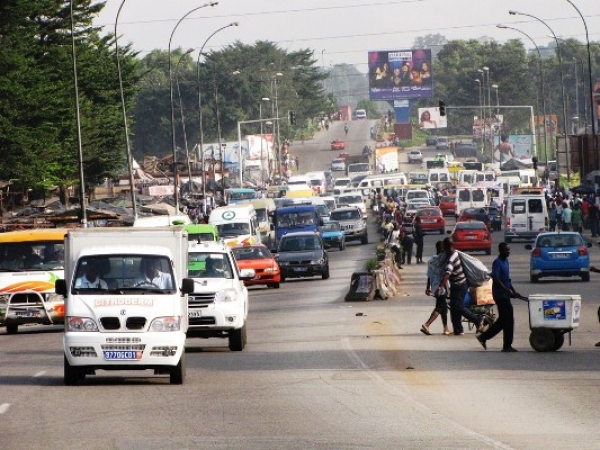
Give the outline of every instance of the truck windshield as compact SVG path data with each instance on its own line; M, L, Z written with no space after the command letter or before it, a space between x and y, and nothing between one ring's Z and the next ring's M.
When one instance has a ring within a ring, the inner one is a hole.
M173 281L172 265L167 257L155 255L94 255L87 257L83 257L79 260L73 284L73 290L77 293L88 290L92 290L100 292L110 292L115 290L136 288L137 289L163 293L171 293L176 289L176 285Z

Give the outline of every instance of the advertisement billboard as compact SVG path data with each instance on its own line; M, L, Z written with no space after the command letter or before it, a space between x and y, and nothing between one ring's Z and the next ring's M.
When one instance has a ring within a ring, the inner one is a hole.
M433 94L433 79L431 59L431 49L413 49L411 50L385 51L369 52L368 56L369 82L370 99L374 101L381 100L389 100L431 98Z
M447 128L447 120L446 116L440 116L439 107L431 107L427 108L418 108L418 124L421 129L426 129Z

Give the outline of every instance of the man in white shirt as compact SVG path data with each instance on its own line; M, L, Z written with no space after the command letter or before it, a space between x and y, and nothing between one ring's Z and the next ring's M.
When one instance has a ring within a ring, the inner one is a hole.
M84 274L80 277L76 279L75 284L75 288L80 289L108 289L107 283L99 277L99 270L98 265L96 261L89 261L86 268L84 270Z
M143 258L140 263L140 267L143 273L142 277L136 281L136 286L147 285L152 285L160 289L173 289L173 285L171 275L160 270L160 261L156 258Z

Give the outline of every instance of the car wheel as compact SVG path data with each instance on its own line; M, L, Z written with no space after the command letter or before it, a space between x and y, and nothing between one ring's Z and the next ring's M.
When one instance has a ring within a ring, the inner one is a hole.
M185 378L186 372L186 362L185 351L183 351L180 360L176 366L171 369L170 374L170 384L175 385L179 385L183 384Z
M508 237L505 236L504 240L506 243L510 243L512 242L512 238Z
M486 255L491 255L491 249L486 249L485 252Z
M280 283L272 283L267 285L268 288L279 289L280 287Z
M245 330L245 325L240 328L232 331L229 336L229 351L242 351L245 344L244 340Z
M445 233L445 229L443 228L439 230L439 234L442 235Z
M281 275L280 278L280 282L282 283L286 281L286 277L283 275Z
M7 334L16 334L18 330L18 324L14 324L12 322L11 324L7 324L6 327Z
M591 281L590 280L590 274L588 273L583 273L581 277L582 281L587 282Z
M533 275L531 275L530 278L531 283L538 283L539 281L539 276Z
M327 265L323 273L322 274L322 279L324 280L330 278L330 276L329 265Z

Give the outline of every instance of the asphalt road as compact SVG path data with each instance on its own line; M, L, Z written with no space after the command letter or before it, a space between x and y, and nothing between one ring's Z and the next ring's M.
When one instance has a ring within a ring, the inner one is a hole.
M331 279L292 280L283 284L279 290L252 288L248 340L244 352L229 352L226 340L188 340L188 376L183 386L171 386L167 377L155 377L147 372L101 372L78 387L64 387L61 327L22 326L16 336L0 332L0 448L13 450L56 449L111 449L300 450L497 449L508 450L559 449L576 450L599 449L600 384L600 349L593 346L600 338L598 319L600 277L593 277L589 283L568 279L529 284L527 253L523 244L512 243L511 263L513 283L522 294L578 293L583 299L581 323L560 351L540 354L530 347L527 303L515 300L515 354L500 353L501 337L489 341L487 351L482 350L471 329L463 336L444 336L439 321L432 326L432 337L418 332L433 307L433 299L424 295L426 276L424 265L405 265L399 294L391 299L368 302L344 302L352 271L363 270L365 261L373 256L375 245L349 244L345 251L331 250ZM427 235L424 255L431 255L438 235ZM600 253L597 245L592 251L592 263L600 265ZM478 255L490 267L494 256ZM371 243L377 236L371 219ZM495 244L501 240L501 233L495 232Z

